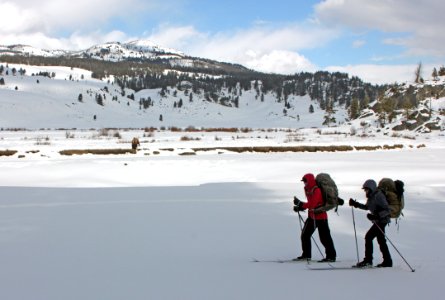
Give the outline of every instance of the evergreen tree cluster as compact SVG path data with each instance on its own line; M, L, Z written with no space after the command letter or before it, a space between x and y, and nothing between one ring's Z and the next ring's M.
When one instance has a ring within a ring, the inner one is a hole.
M290 96L303 96L307 95L318 104L321 109L327 112L339 105L349 108L354 103L350 117L358 116L360 110L366 107L368 103L376 99L382 88L364 82L357 77L349 77L347 73L321 71L314 73L304 72L292 75L283 75L262 73L250 70L235 64L221 63L205 59L187 58L195 63L185 66L167 59L132 59L116 62L95 59L88 57L77 57L69 56L49 57L27 56L16 55L14 56L1 56L0 60L11 63L37 65L46 65L74 67L90 70L94 78L106 78L110 75L114 75L115 82L122 90L122 96L125 96L125 88L137 91L144 89L161 89L161 96L165 96L169 89L176 90L186 90L191 103L194 95L201 95L205 100L228 106L238 107L240 98L245 91L254 91L257 100L264 101L266 95L272 95L278 102L283 103L283 110L289 110L292 106L288 100ZM145 108L151 106L144 99L140 105ZM98 104L103 105L103 99L96 97ZM54 74L37 74L52 77ZM134 100L134 96L128 95L130 99Z
M136 91L144 89L161 88L161 96L165 95L167 89L181 89L182 82L190 83L193 94L203 94L207 101L216 102L230 106L236 106L237 101L244 91L255 90L256 98L264 101L264 94L273 94L278 102L283 102L285 109L290 109L289 96L303 96L307 95L313 100L317 101L323 110L329 109L329 106L341 105L349 108L354 98L359 104L358 108L364 107L379 94L379 87L364 82L357 77L349 78L348 74L340 73L319 72L313 73L301 73L293 75L280 75L255 72L232 74L221 76L201 75L197 77L196 72L182 73L171 71L165 74L158 74L150 72L132 77L128 76L116 77L115 83L122 88L128 88ZM222 91L228 91L228 95Z

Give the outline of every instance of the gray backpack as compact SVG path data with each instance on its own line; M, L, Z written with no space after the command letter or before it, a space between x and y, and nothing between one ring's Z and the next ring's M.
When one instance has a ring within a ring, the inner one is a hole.
M337 211L339 205L343 205L344 201L338 197L338 189L334 181L329 174L325 173L321 173L316 176L315 180L317 185L321 191L323 199L323 206L319 207L314 210L315 213L325 212L335 208L335 211Z

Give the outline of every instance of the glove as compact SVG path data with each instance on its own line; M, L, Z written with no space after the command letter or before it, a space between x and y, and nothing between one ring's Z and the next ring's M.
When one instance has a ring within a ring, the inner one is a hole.
M358 207L358 202L354 200L351 198L349 200L349 206L352 206L356 208Z
M370 221L374 221L378 219L378 217L370 213L369 214L368 212L367 217Z
M298 198L294 196L294 205L295 205L293 209L294 209L295 213L296 212L304 211L306 209L304 208L303 207L303 202L298 199Z
M342 206L342 204L343 206L345 202L344 199L340 198L338 198L338 205Z
M302 207L302 201L301 203L300 201L301 205L298 205L297 207L297 205L293 207L294 211L298 213L298 212L303 211L306 209Z

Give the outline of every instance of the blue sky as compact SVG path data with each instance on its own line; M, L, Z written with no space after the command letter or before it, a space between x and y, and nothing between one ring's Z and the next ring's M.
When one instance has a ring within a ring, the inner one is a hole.
M261 71L288 74L304 71L326 70L347 72L374 83L412 81L415 66L422 61L425 79L430 76L432 68L444 65L445 51L445 19L442 15L445 10L445 1L439 0L327 0L312 1L282 0L270 1L236 0L215 1L193 0L69 0L0 0L0 44L7 45L20 43L47 49L85 49L93 45L110 41L123 42L138 39L148 39L162 46L174 48L190 55L243 64L247 67Z

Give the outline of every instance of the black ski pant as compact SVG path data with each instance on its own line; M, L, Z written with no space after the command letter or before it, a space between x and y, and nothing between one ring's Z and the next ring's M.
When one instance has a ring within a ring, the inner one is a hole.
M378 238L377 239L384 262L388 262L392 261L390 253L387 245L385 236L384 232L385 232L386 223L377 222L373 224L366 234L365 237L365 256L364 260L372 263L373 259L373 242L374 238Z
M315 220L311 218L307 218L304 225L301 235L302 248L303 250L302 256L307 258L311 258L311 238L316 228L318 228L319 238L325 249L326 258L331 259L336 259L336 252L333 241L331 236L329 227L328 220Z

